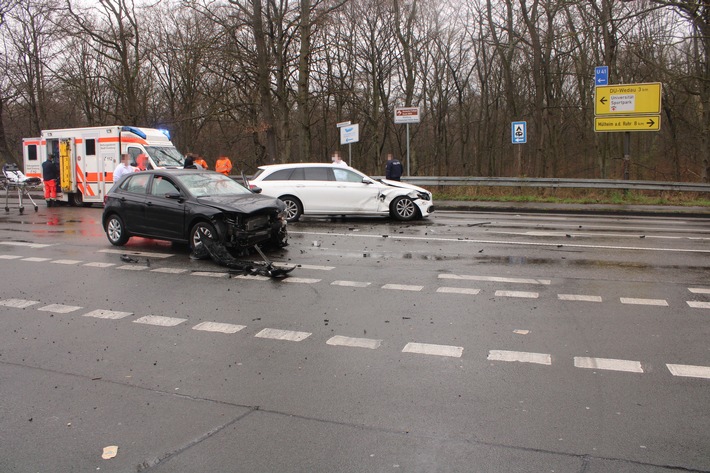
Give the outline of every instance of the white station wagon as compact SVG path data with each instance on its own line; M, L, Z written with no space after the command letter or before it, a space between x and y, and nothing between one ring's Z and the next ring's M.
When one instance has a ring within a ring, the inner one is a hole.
M301 215L318 215L322 216L341 215L388 215L396 219L405 221L429 216L434 210L432 194L425 189L402 182L380 179L376 180L352 168L331 164L301 163L261 166L251 181L252 188L259 187L264 195L278 198L286 204L286 217L289 222L297 221Z

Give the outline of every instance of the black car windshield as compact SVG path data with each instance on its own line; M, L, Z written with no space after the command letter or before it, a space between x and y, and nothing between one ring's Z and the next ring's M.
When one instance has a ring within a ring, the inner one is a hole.
M172 147L161 147L147 146L146 150L158 167L183 167L184 158L176 148Z
M250 194L251 192L230 178L222 174L216 173L203 173L197 172L193 173L180 175L180 181L194 197L225 196L233 195Z

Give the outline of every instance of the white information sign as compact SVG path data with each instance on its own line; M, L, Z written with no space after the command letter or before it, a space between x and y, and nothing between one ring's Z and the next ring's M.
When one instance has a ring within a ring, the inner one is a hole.
M610 111L615 112L635 112L635 102L636 94L625 94L623 95L610 95Z
M420 114L419 107L395 107L394 124L420 123Z
M340 127L340 144L348 144L355 143L359 141L359 123L351 125Z

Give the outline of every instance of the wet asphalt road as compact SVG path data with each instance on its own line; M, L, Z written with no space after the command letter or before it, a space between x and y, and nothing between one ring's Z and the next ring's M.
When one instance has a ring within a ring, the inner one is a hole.
M0 472L140 471L299 472L608 472L710 471L710 219L504 213L440 212L427 221L404 224L378 219L306 219L291 226L291 246L271 255L277 261L301 265L284 281L228 277L210 261L192 261L183 247L138 238L117 253L102 233L99 208L41 208L38 213L0 215ZM117 444L117 457L102 461L102 448ZM120 254L130 254L138 263L121 262Z

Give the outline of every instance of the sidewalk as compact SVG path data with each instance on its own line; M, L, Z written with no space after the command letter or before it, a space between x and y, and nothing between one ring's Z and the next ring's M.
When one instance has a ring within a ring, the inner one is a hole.
M434 200L436 210L491 212L545 213L557 213L580 214L589 213L615 215L662 216L674 217L678 216L700 218L710 218L710 207L699 207L644 205L591 204L536 203L524 202L454 201L438 201Z

